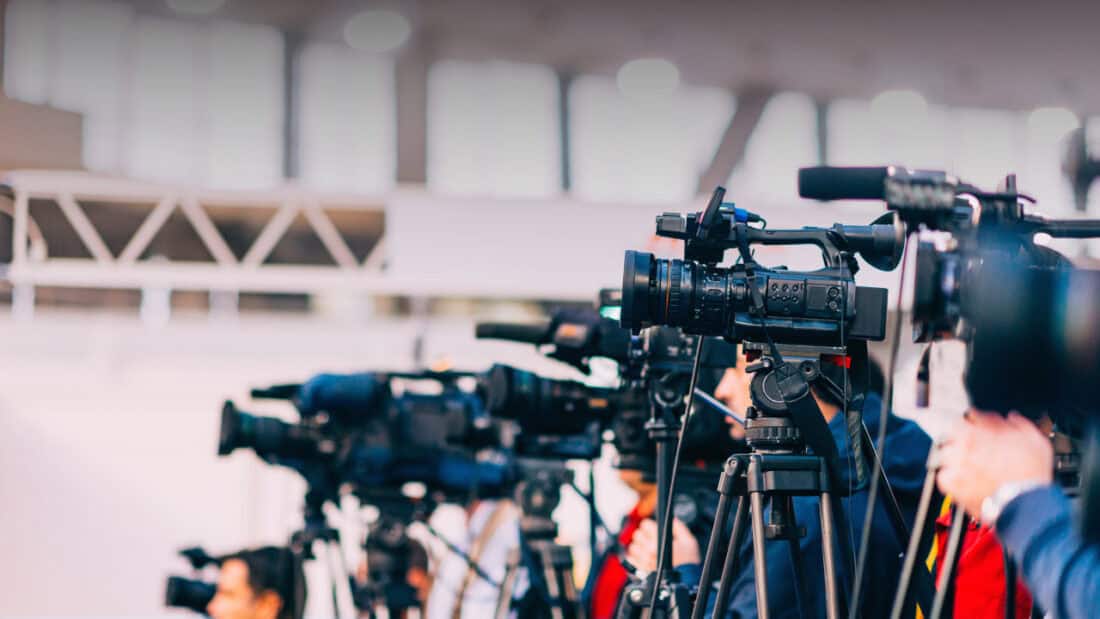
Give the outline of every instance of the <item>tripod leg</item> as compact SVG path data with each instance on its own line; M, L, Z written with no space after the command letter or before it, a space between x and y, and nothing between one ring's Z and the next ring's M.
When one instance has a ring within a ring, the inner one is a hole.
M520 561L520 551L518 548L510 551L505 575L501 585L497 605L494 615L495 619L506 619L510 613L516 578ZM456 604L461 605L463 600L456 600Z
M943 616L947 607L953 607L953 593L955 576L965 531L969 523L969 519L961 508L956 508L944 556L944 561L938 586L934 600L930 619L939 619ZM946 610L946 616L951 617L953 608Z
M839 619L839 605L835 567L834 532L834 526L831 500L831 493L822 491L819 503L819 514L821 523L822 539L823 570L826 592L826 612L828 619Z
M552 619L565 619L564 603L562 597L562 588L563 584L559 579L559 574L555 564L554 549L552 545L544 542L539 542L537 551L549 600Z
M889 619L900 619L907 605L909 586L915 570L919 569L918 560L921 532L928 517L935 487L935 469L929 469L923 487L913 527L914 533L911 535L905 557L891 614ZM854 599L850 601L854 606L859 604L860 600ZM926 613L929 608L922 608Z
M779 499L784 502L792 515L789 524L791 531L787 539L787 547L791 557L791 565L794 569L794 595L798 596L798 604L802 617L812 617L816 614L810 604L810 590L806 588L810 586L810 579L806 577L806 567L802 559L802 541L799 535L799 527L793 516L794 509L791 503L791 497L783 497ZM775 507L774 501L778 499L772 498L772 513L774 513Z
M1005 613L1004 615L1006 619L1015 619L1016 611L1016 585L1017 577L1015 564L1007 548L1003 548L1004 569L1005 577Z
M764 495L759 492L751 492L750 496L751 504L751 521L754 558L754 570L758 617L762 619L769 619L765 538L765 528L763 515L764 507Z
M743 495L738 498L738 503L723 569L715 599L715 609L713 615L713 619L722 619L725 615L725 607L727 603L734 576L736 575L748 508L748 499ZM697 600L696 609L702 607L705 613L705 603L701 604ZM702 612L698 616L702 618ZM712 536L716 534L712 531ZM693 619L697 619L693 614Z
M553 544L548 552L552 555L553 563L553 574L556 582L560 582L560 599L562 611L567 619L584 619L585 614L579 600L572 574L573 565L570 547Z
M329 545L320 540L313 541L314 550L314 554L324 565L329 577L330 585L330 592L332 600L332 606L333 618L338 619L341 617L341 606L339 600L337 577L334 571L329 555ZM316 552L319 547L320 552Z
M338 600L343 603L339 616L355 616L356 612L351 585L352 580L344 560L344 554L339 540L330 540L328 553L334 576L334 589Z
M719 499L702 569L694 608L691 615L692 619L703 619L710 596L710 584L713 574L715 560L720 544L721 532L724 528L728 515L732 496L729 489L732 485L732 478L736 476L739 468L735 459L728 460L719 483Z

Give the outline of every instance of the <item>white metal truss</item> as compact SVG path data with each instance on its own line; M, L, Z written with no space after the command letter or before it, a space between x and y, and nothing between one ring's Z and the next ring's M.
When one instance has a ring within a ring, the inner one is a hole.
M338 227L326 212L340 210L384 213L384 199L365 196L319 194L291 186L275 191L203 191L184 187L104 177L85 173L41 171L10 172L3 181L12 203L0 205L0 212L9 212L13 219L12 261L3 275L18 289L51 286L86 288L156 288L240 292L314 293L332 289L399 294L401 287L386 281L382 270L384 245L380 240L363 261L356 258ZM183 215L212 257L210 261L141 260L141 256L176 211ZM90 201L123 204L145 209L154 205L118 255L114 256L81 204ZM221 208L276 209L242 258L238 261L205 209L214 206ZM264 263L300 213L331 256L334 266ZM53 258L48 253L49 241L35 223L30 207L31 200L54 201L87 250L91 258Z

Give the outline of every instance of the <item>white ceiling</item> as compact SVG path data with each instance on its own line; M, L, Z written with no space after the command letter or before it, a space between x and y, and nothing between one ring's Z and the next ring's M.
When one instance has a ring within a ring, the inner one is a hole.
M500 58L545 63L577 71L612 72L625 60L641 56L666 56L678 64L686 81L737 88L752 83L803 91L824 98L848 96L866 97L890 88L914 88L936 103L1024 109L1042 105L1063 105L1085 114L1100 113L1100 2L1056 2L972 0L968 2L929 1L918 3L864 0L802 2L787 0L760 2L701 0L662 2L652 0L428 0L385 3L356 0L228 0L221 13L239 19L302 29L314 36L336 39L345 17L365 7L394 6L409 16L418 31L428 33L442 56L466 58ZM163 11L163 0L132 0L148 10Z

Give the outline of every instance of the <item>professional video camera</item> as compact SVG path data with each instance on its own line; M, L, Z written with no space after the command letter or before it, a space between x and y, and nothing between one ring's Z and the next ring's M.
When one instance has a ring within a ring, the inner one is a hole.
M514 369L511 380L498 380L499 393L512 393L514 386L522 385L522 391L529 395L510 397L511 401L554 402L551 406L538 406L538 422L526 427L545 436L573 431L595 419L608 434L617 454L619 467L653 473L655 446L644 427L650 416L650 395L646 385L650 382L663 401L683 405L686 381L690 376L696 339L672 328L653 329L642 337L634 336L607 315L617 315L621 297L618 290L601 290L599 309L561 309L554 311L548 321L533 324L479 323L476 332L478 338L507 340L535 344L549 357L566 363L587 373L593 358L610 359L618 364L621 383L615 388L595 387L577 382L543 378L529 372ZM684 448L685 459L719 464L737 447L724 431L720 416L708 412L694 415L688 425ZM732 348L710 347L702 365L708 372L705 388L712 389L717 383L720 372L736 364ZM487 398L490 410L495 410L492 398ZM529 403L518 410L534 410Z
M1049 412L1063 429L1080 436L1083 415L1096 411L1100 384L1100 333L1095 327L1100 317L1100 272L1075 268L1061 254L1035 243L1036 234L1057 238L1100 238L1100 220L1052 220L1025 211L1025 204L1035 201L1017 190L1015 176L1008 176L999 191L985 191L940 171L911 170L898 167L858 168L819 167L800 170L799 185L802 196L824 200L847 199L882 200L910 229L921 233L917 249L913 313L915 339L923 341L950 335L967 341L969 358L965 381L973 404L982 410L1017 410L1034 418Z
M514 474L510 463L498 457L481 458L476 451L492 442L486 435L489 421L477 398L453 386L456 375L433 373L373 373L344 375L321 374L300 385L284 385L252 392L257 397L289 399L302 409L298 424L242 412L231 401L224 404L218 453L224 456L239 448L250 448L266 462L291 468L300 473L325 500L333 500L341 486L349 485L353 492L399 487L408 482L419 482L449 499L476 496L502 496L511 490ZM442 394L393 393L391 383L397 378L440 381L443 385Z
M1035 200L1017 190L1015 176L1009 175L997 191L986 191L939 171L912 170L899 167L855 168L818 167L800 170L799 189L801 196L823 200L853 199L882 200L918 238L913 306L914 339L921 342L950 336L965 341L967 349L965 383L972 404L979 409L1002 411L1016 410L1035 419L1048 413L1062 431L1081 437L1085 423L1096 411L1100 386L1100 339L1095 328L1100 317L1100 272L1077 269L1057 252L1035 243L1039 233L1054 238L1100 238L1100 220L1052 220L1026 212L1025 205ZM930 616L938 616L952 582L962 537L953 533L944 553L944 569ZM915 568L918 536L913 534L895 601L893 616L898 616L904 604L910 575ZM922 529L935 472L930 470L914 530ZM951 530L962 531L967 526L967 515L958 509ZM1082 483L1088 496L1091 483Z
M836 224L829 228L769 230L763 217L723 201L725 189L718 187L704 211L686 216L669 212L657 217L657 235L685 241L683 260L661 260L648 253L629 251L625 255L621 325L636 330L656 326L678 327L689 334L724 338L727 342L741 344L750 361L752 406L745 424L749 454L729 458L719 484L720 496L715 525L724 524L734 489L753 479L738 505L738 521L744 523L748 496L752 496L755 561L764 565L763 539L789 535L774 526L766 529L761 516L765 500L771 504L771 522L794 523L788 496L801 494L821 496L823 531L845 520L839 501L833 503L831 495L842 490L836 483L841 465L840 453L812 394L832 401L845 412L857 488L867 481L864 449L869 446L861 419L863 396L870 374L865 342L885 339L887 290L855 285L859 257L880 270L893 270L900 262L904 248L904 228L890 212L866 226ZM765 267L756 261L751 248L756 245L814 245L820 249L824 267L814 271L791 271L784 267ZM668 549L669 526L667 513L660 515L658 570L654 586L647 586L651 613L657 609ZM828 564L824 574L833 614L842 606L832 565L832 539L822 539ZM718 548L708 547L700 591L708 590ZM729 570L724 570L718 601L720 608L728 588ZM737 260L729 267L720 266L729 250L737 251ZM847 562L850 552L842 535L839 555ZM766 582L759 582L758 605L766 599ZM730 548L737 548L742 531L735 527ZM704 608L708 599L702 595L698 604ZM863 371L848 374L851 366ZM677 594L664 591L666 600ZM694 394L692 387L680 392Z
M216 592L216 584L196 578L189 578L178 576L169 576L166 583L165 596L165 603L167 607L187 609L200 614L206 614L206 609ZM197 573L209 566L220 565L222 559L208 555L202 548L187 548L178 553L190 563L193 570Z
M831 228L806 228L799 230L772 230L748 225L763 218L723 202L724 189L718 187L704 212L686 216L669 212L657 218L657 235L684 241L684 260L661 260L646 252L626 251L622 299L622 326L635 329L658 325L680 327L687 333L725 337L731 341L765 341L801 345L836 345L850 339L881 340L885 334L887 290L855 285L853 274L858 270L857 254L877 268L890 271L898 264L904 245L903 230L886 215L867 226L835 225ZM821 249L825 268L808 273L765 268L755 263L749 248L754 245L816 245ZM739 250L739 262L728 268L719 267L726 250Z

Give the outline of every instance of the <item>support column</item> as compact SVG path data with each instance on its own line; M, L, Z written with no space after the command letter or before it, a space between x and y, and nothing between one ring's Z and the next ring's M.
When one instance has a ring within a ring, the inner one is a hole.
M284 120L282 130L283 167L283 177L289 180L298 178L300 174L300 82L298 64L305 41L305 35L299 30L287 30L283 32L284 40L282 70L283 81L282 86L282 94L284 110Z
M403 47L397 58L395 70L396 99L397 183L425 184L427 180L427 160L428 84L429 72L436 55L431 38L427 33L419 32Z
M571 121L569 98L574 77L573 73L565 70L559 70L557 74L558 82L558 110L561 177L561 188L564 193L570 192L572 188L572 146L570 129Z

